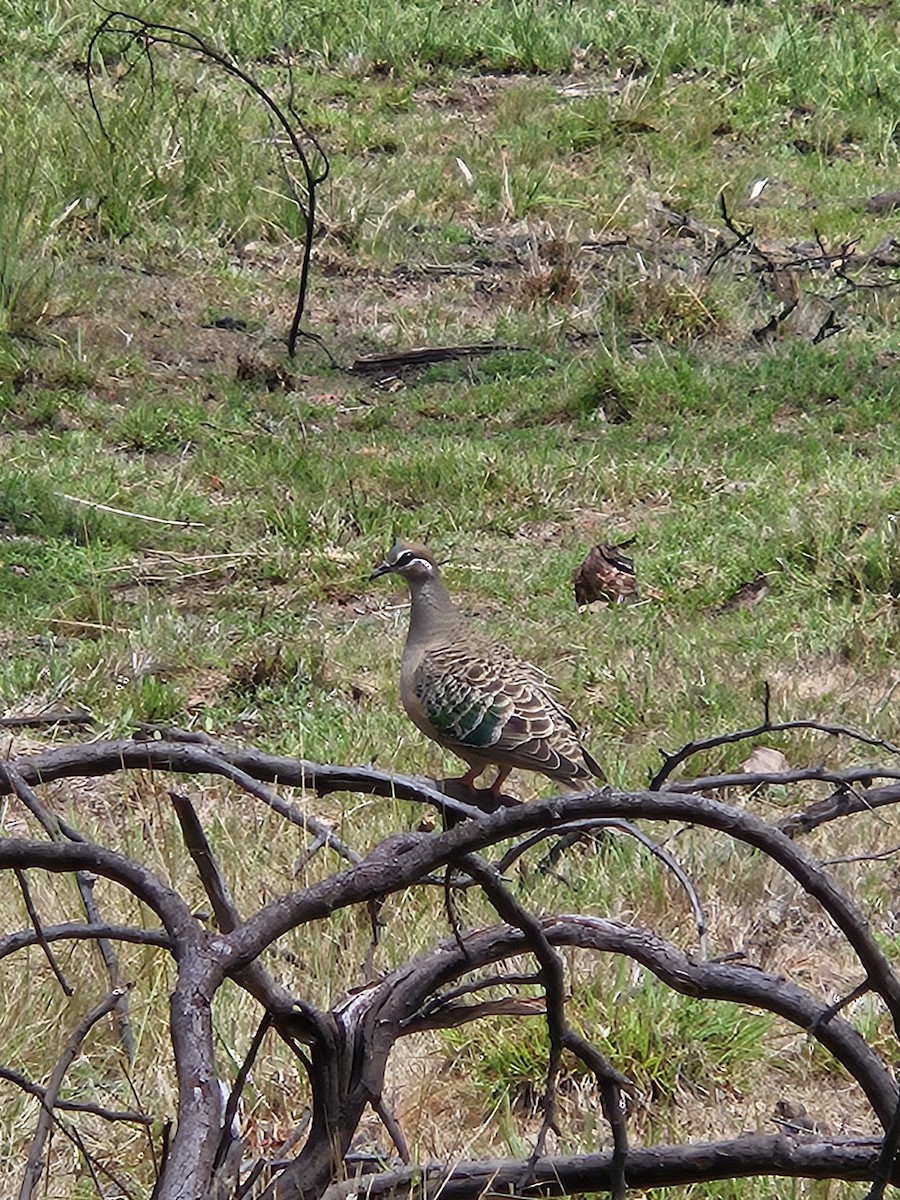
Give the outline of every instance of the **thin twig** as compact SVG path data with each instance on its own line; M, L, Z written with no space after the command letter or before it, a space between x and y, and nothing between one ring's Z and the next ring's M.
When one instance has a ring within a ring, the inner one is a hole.
M264 1014L256 1030L230 1090L223 1118L221 1133L214 1160L214 1171L220 1168L235 1138L233 1128L243 1090L249 1077L250 1072L262 1046L266 1034L272 1024L272 1014L267 1010Z
M315 836L312 842L297 857L293 865L293 874L295 877L301 873L318 851L328 845L328 839L326 834L322 833Z
M241 921L240 915L223 875L213 854L193 806L187 797L170 790L168 793L181 828L186 847L197 869L207 895L212 905L217 925L222 932L231 932Z
M465 953L462 931L462 924L458 906L451 887L453 876L455 872L452 865L448 864L444 871L443 891L444 906L448 921L456 942L462 952Z
M651 778L647 788L652 791L659 790L675 768L695 754L760 736L764 734L800 730L809 730L821 732L834 736L850 738L863 744L882 749L891 754L900 756L900 746L885 740L868 735L844 725L808 719L798 719L781 722L771 722L767 720L756 726L689 742L675 752L659 751L663 758L663 765Z
M496 974L469 982L447 990L432 997L413 1014L401 1021L401 1028L415 1024L426 1019L446 1005L450 1004L464 996L473 994L490 987L532 985L537 987L540 983L540 977L532 973L511 973L507 974Z
M822 860L822 865L827 866L860 862L877 861L886 859L895 856L900 850L900 845L898 845L886 850L878 852L872 852L854 855L850 855L838 856Z
M100 936L96 941L96 946L105 966L111 987L121 992L121 997L115 1011L115 1020L125 1057L128 1062L133 1061L136 1050L136 1043L129 1015L128 989L124 988L116 951L111 940ZM104 924L94 896L96 876L89 872L81 871L76 873L76 881L82 900L87 918L90 923L98 926Z
M155 1118L145 1113L134 1111L107 1109L97 1104L87 1101L70 1100L57 1097L54 1107L59 1110L86 1113L110 1122L123 1122L151 1126L155 1123ZM31 1080L23 1074L10 1068L0 1065L0 1078L15 1085L25 1092L41 1101L43 1106L46 1101L47 1088Z
M867 993L871 990L871 984L867 977L846 995L840 998L820 1013L807 1032L812 1036L816 1036L821 1027L829 1022L847 1006Z
M569 848L585 834L601 829L616 829L639 841L673 873L687 895L694 917L700 952L704 958L707 953L707 929L705 915L701 899L690 878L675 858L661 845L652 839L631 822L616 819L603 818L592 821L571 822L564 825L538 831L511 847L495 865L497 870L502 874L524 853L533 846L550 837L556 837L560 840L550 853Z
M0 762L0 783L13 792L40 824L50 839L56 842L70 841L82 843L86 840L83 835L65 822L45 806L11 761ZM128 1014L128 989L124 987L115 950L107 938L100 936L95 939L98 951L106 968L111 990L120 996L116 1011L116 1022L124 1054L130 1062L135 1054L135 1041ZM99 927L104 924L93 896L95 877L90 871L80 870L75 873L76 882L88 922Z
M473 853L460 857L460 864L477 880L500 917L521 929L541 967L541 978L545 991L549 1049L542 1124L520 1186L525 1187L535 1161L543 1155L548 1131L556 1128L557 1095L556 1090L565 1036L568 1031L565 1015L564 971L561 958L548 940L540 921L514 898L496 870Z
M42 1100L41 1110L28 1152L25 1170L19 1192L19 1200L31 1200L43 1169L43 1153L52 1124L53 1111L66 1073L88 1034L94 1025L113 1010L119 1002L122 989L115 989L84 1015L72 1031L52 1072Z
M627 1189L625 1171L629 1145L621 1091L626 1090L634 1095L635 1085L623 1075L614 1069L602 1053L585 1038L570 1029L564 1037L564 1045L585 1063L596 1077L600 1092L602 1108L613 1134L612 1179L611 1200L625 1200Z
M64 994L70 997L74 994L74 989L69 983L61 969L47 939L38 913L32 897L26 873L16 867L13 873L19 884L26 910L31 921L37 941L44 953L50 967L58 981Z
M172 950L172 941L168 934L159 929L138 929L133 927L110 924L97 924L72 921L52 926L44 926L42 932L47 942L66 940L89 940L108 939ZM32 928L5 935L0 938L0 960L38 942L37 934Z
M378 898L368 901L366 906L369 919L370 938L364 958L363 967L366 979L371 979L375 973L374 961L380 938L380 932L384 924L381 918L381 913L384 902Z
M894 1167L900 1147L900 1099L898 1099L892 1120L885 1134L880 1154L876 1167L873 1182L864 1200L883 1200L885 1189L888 1183L893 1181Z
M323 838L326 845L351 864L357 864L363 859L360 854L341 840L328 824L285 801L276 793L239 768L220 758L210 750L207 754L217 759L216 772L230 779L244 790L261 800L282 817L303 829Z
M387 1106L382 1096L380 1095L371 1101L372 1108L383 1124L394 1144L402 1163L409 1164L411 1160L409 1147L398 1120L395 1115Z
M326 181L329 173L329 161L319 141L293 108L293 81L290 86L288 109L286 114L266 90L228 57L211 46L195 33L184 28L146 20L126 12L106 10L107 14L92 35L87 47L87 83L89 99L104 138L113 145L103 122L92 84L94 57L99 40L106 33L120 34L128 38L130 44L140 41L152 70L151 47L158 43L199 55L215 64L254 93L286 135L303 171L306 188L306 205L292 186L292 195L303 222L303 249L297 302L287 342L288 353L293 359L298 338L302 336L324 347L324 339L301 329L311 271L313 242L316 233L317 187ZM301 139L308 141L317 160L315 167ZM118 20L130 23L126 29L119 28L113 23Z
M163 1126L161 1134L161 1145L156 1177L150 1200L157 1200L164 1181L165 1169L169 1158L172 1127L172 1121L166 1121Z

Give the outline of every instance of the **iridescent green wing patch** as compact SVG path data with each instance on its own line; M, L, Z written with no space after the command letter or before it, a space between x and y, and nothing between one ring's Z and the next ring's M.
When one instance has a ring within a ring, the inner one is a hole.
M427 718L441 737L474 748L484 748L496 743L502 733L506 711L502 698L497 696L493 689L474 686L466 677L446 672L433 674L421 667L416 679L416 692Z

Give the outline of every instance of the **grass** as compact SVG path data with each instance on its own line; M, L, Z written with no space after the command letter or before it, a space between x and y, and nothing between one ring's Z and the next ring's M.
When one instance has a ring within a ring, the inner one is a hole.
M596 969L588 986L572 999L584 1021L585 1032L605 1055L614 1057L642 1094L634 1120L647 1140L666 1140L672 1129L658 1126L653 1110L661 1102L691 1093L701 1099L722 1088L738 1093L761 1085L759 1043L771 1035L773 1022L768 1014L748 1013L731 1004L711 1005L675 994L641 972L616 964L608 970ZM469 1087L491 1107L533 1116L541 1110L547 1067L548 1045L546 1025L540 1016L526 1021L509 1019L447 1033L443 1040L456 1053L451 1065L468 1080ZM579 1129L592 1110L590 1076L581 1063L566 1062L560 1091L579 1113L574 1122ZM602 1137L598 1123L593 1136Z
M126 734L137 721L166 721L248 739L271 751L434 774L455 767L413 730L398 707L396 664L406 616L367 574L395 535L427 538L446 559L449 585L495 634L554 673L614 786L642 787L665 745L759 720L764 681L772 686L773 714L842 720L894 741L900 498L895 289L847 289L833 271L795 268L799 305L771 340L752 336L782 307L759 260L733 253L709 272L723 191L734 219L779 263L802 241L871 252L893 231L892 218L867 211L866 198L894 186L898 159L896 6L641 4L413 4L194 4L191 24L283 96L289 55L299 108L328 154L307 323L345 364L366 351L492 339L506 350L385 380L333 369L311 344L289 363L282 342L294 307L300 230L263 110L236 86L187 56L162 52L152 77L109 38L94 82L111 144L102 140L86 99L83 54L97 15L86 0L0 6L5 138L0 163L0 701L11 712L51 702L90 707L99 733ZM778 1090L818 1107L840 1129L865 1118L840 1072L776 1023L671 996L619 966L572 959L573 1008L619 1068L635 1073L652 1102L635 1120L642 1136L701 1137L766 1124ZM535 1116L519 1103L541 1073L539 1021L424 1038L397 1054L395 1106L422 1155L507 1152L525 1137ZM775 869L691 831L676 846L708 902L715 953L736 950L836 997L857 981L854 965ZM545 912L578 907L644 925L690 944L684 899L636 847L615 843L567 868L567 880L516 877L523 895ZM165 779L138 777L55 786L51 798L81 829L138 856L206 904L169 815ZM244 912L291 886L302 839L223 785L197 780L191 787ZM105 985L87 952L66 961L78 991L64 1002L35 951L10 964L4 1061L42 1078L65 1031ZM316 939L285 939L282 967L312 1001L327 1003L362 978L367 918L343 913ZM123 949L138 1038L135 1086L170 1111L173 1081L159 1051L169 968L147 950ZM591 544L631 536L643 604L578 614L570 574ZM268 1043L248 1094L250 1136L262 1148L287 1136L308 1098L290 1060ZM447 933L439 899L427 892L392 899L375 967L385 970ZM342 795L315 806L361 849L420 818L401 804ZM890 862L835 867L889 945L896 936ZM100 1029L72 1081L130 1105L124 1065ZM809 848L824 855L887 847L896 840L890 817L814 834ZM5 1084L0 1156L15 1179L35 1113ZM215 1014L223 1061L241 1061L256 1015L229 991ZM866 760L852 745L812 735L770 740L794 763ZM93 1127L89 1135L139 1190L148 1177L143 1145ZM821 1196L822 1185L740 1182L690 1191L693 1196ZM60 1139L47 1196L78 1197L84 1184ZM67 881L33 879L45 921L74 911ZM723 602L763 571L770 591L757 608L720 611ZM736 768L749 750L739 745L705 755L696 771ZM773 815L818 793L771 791L753 803ZM881 1016L861 1007L853 1018L893 1054ZM663 209L693 218L702 232L692 240L664 224ZM573 1115L590 1111L576 1074L562 1097ZM26 922L18 893L6 890L3 927ZM110 887L101 902L124 920L143 919ZM830 307L843 330L813 345ZM177 5L157 4L155 20L185 20ZM9 803L5 832L29 828ZM492 919L473 899L467 920ZM316 857L304 879L334 866ZM544 786L521 776L523 797Z

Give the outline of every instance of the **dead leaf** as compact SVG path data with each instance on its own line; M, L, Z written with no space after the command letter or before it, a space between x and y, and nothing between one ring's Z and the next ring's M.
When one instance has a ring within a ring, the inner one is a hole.
M227 672L221 670L212 669L198 673L194 680L186 704L189 711L200 709L211 705L217 702L221 695L227 688L230 682Z
M777 774L789 770L789 764L784 754L776 749L763 746L755 746L749 756L741 765L741 770L746 773L757 774Z
M350 678L347 690L351 700L357 703L361 703L370 700L378 694L378 685L375 676L371 673L363 671L354 675Z

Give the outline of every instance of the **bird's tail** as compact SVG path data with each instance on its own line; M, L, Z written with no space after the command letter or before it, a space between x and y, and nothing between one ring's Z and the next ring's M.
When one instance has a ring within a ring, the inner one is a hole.
M586 765L596 782L607 783L607 778L602 768L585 748L582 746L582 754ZM590 781L586 781L585 786L578 790L591 790L594 784Z

